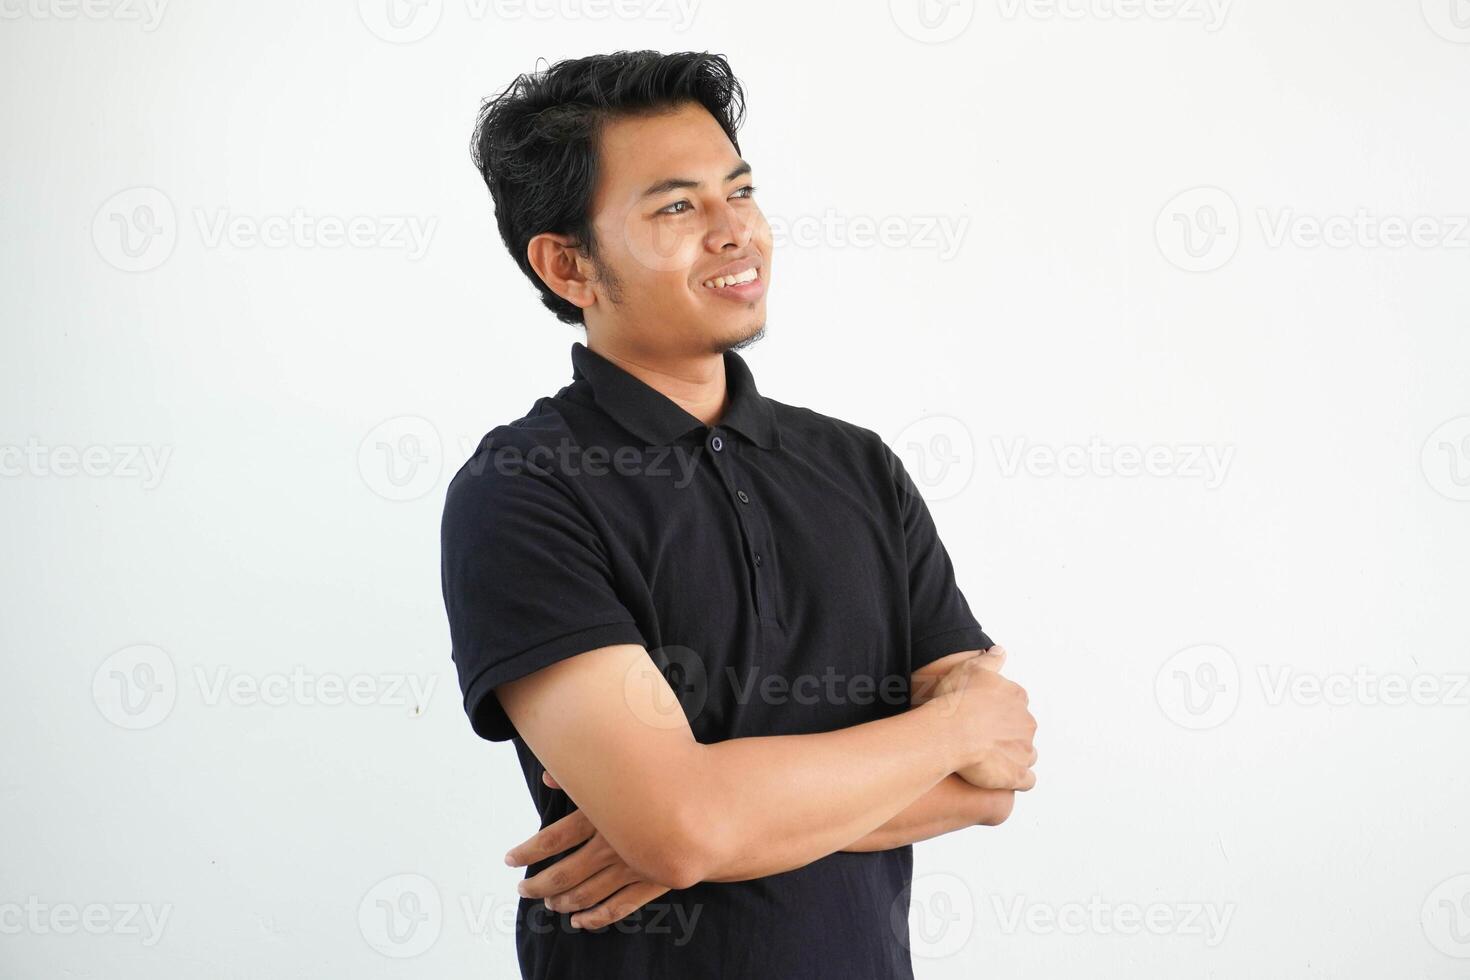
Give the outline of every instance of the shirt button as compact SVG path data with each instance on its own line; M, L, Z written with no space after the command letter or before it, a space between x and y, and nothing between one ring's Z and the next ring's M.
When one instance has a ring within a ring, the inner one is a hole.
M711 446L714 451L719 452L723 447L723 440L717 435L711 439Z
M758 552L754 557L755 564L759 567L762 563L762 557Z
M737 492L738 499L743 503L749 503L750 498L745 491L742 490Z

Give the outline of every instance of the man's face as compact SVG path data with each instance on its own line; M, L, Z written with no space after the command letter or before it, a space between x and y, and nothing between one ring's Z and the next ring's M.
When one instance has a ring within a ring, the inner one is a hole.
M623 348L663 354L698 354L723 351L756 337L764 329L771 260L771 229L754 200L752 175L717 122L702 106L692 102L670 113L614 120L603 128L598 148L600 172L592 206L592 221L598 246L596 302L583 310L588 328L617 338ZM716 287L705 284L713 277L728 273L744 279L755 269L753 281Z

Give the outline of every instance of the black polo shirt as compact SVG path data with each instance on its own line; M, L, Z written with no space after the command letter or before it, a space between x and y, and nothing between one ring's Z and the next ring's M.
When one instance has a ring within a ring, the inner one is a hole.
M698 741L823 732L899 713L908 706L910 673L943 655L993 645L970 611L924 501L899 458L869 429L759 395L747 363L733 350L724 354L729 401L723 417L712 427L580 342L572 344L572 382L534 405L524 417L490 431L449 484L442 524L442 583L458 674L473 729L487 740L513 740L543 828L573 809L566 794L541 783L543 768L513 728L493 691L496 686L582 652L613 644L642 644L668 679ZM569 914L549 913L540 900L520 899L516 942L522 973L530 978L911 978L907 920L912 848L833 854L789 872L741 882L708 882L666 894L627 919L594 932L571 928Z

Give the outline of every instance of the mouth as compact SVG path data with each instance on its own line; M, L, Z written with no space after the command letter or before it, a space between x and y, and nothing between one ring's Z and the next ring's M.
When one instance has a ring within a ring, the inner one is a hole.
M719 297L744 302L752 301L762 295L765 289L765 283L760 274L760 269L753 265L747 268L728 275L715 277L701 282L701 288Z

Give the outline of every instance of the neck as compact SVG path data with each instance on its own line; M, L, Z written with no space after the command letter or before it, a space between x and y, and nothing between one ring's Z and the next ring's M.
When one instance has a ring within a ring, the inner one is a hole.
M586 346L595 353L610 361L667 397L706 425L716 425L726 409L728 395L723 353L682 354L648 349L628 349L589 334Z

